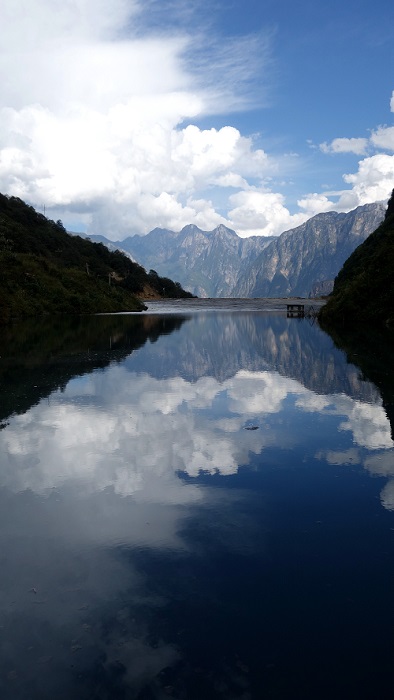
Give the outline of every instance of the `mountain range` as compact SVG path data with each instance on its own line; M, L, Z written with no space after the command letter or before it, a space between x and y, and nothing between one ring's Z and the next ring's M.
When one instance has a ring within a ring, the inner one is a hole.
M381 202L361 206L348 213L329 212L316 215L300 226L285 232L277 237L260 237L240 238L236 232L222 225L211 231L204 231L193 225L186 226L179 232L166 229L156 228L144 236L134 235L122 241L111 241L102 236L89 236L91 240L103 243L111 249L118 248L147 269L157 270L159 274L178 280L185 289L200 297L257 297L314 296L331 292L335 277L348 257L377 227L385 216L385 206Z

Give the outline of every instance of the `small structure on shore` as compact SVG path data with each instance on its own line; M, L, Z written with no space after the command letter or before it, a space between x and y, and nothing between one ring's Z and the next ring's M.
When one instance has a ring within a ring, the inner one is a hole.
M290 318L296 317L297 318L303 318L305 314L305 308L304 304L297 303L293 303L291 304L287 304L287 317Z

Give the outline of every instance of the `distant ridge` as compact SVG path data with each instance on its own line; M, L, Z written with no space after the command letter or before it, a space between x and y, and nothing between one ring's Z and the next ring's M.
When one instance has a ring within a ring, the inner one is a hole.
M112 249L116 247L130 255L147 269L152 269L179 281L185 289L200 297L274 297L319 295L331 292L336 275L345 261L358 245L363 242L384 218L385 208L383 202L363 205L348 213L329 212L316 215L299 227L287 231L276 237L260 237L240 238L235 231L221 225L210 231L205 231L194 225L188 225L178 232L157 227L145 236L134 235L122 241L110 241L102 237L91 236L91 240L99 240Z

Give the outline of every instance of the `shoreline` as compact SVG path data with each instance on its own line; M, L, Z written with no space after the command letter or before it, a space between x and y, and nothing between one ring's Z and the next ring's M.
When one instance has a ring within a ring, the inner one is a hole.
M259 298L204 298L182 299L144 299L143 301L148 307L142 314L156 313L197 312L202 310L207 311L238 311L282 312L287 313L287 304L304 304L306 313L310 307L317 311L327 303L327 299L315 298L289 297L279 298Z

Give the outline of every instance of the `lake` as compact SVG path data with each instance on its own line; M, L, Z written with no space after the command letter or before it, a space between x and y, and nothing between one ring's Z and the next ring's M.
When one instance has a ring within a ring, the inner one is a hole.
M0 369L0 641L0 697L4 700L257 700L384 699L393 697L394 643L394 455L390 405L385 388L393 379L393 367L383 368L380 383L373 384L356 363L352 365L313 318L288 319L282 306L269 300L152 302L144 314L42 319L22 322L2 330Z

